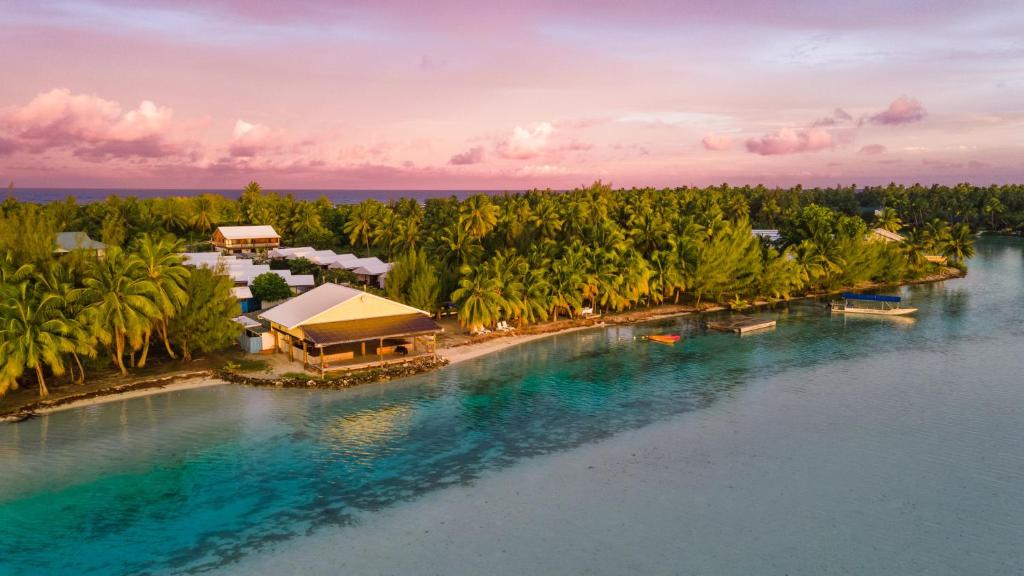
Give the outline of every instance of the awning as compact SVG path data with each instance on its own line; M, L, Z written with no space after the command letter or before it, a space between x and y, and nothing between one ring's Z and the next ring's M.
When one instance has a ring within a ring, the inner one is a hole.
M430 317L419 314L411 314L306 325L302 326L306 339L318 346L324 346L384 338L394 338L440 332L442 328Z
M896 296L892 296L868 294L864 294L844 292L841 297L845 299L857 300L897 303L901 302L901 298Z

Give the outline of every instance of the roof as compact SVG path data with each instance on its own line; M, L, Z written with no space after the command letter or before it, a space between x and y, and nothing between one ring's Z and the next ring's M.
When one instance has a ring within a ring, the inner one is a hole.
M363 293L359 290L331 283L326 283L320 286L289 300L262 313L261 317L286 327L292 328L328 309L343 303Z
M408 315L391 316L307 325L303 327L304 336L316 346L323 346L381 338L385 338L437 332L443 330L431 317L418 314L406 314Z
M221 226L216 229L222 234L225 239L239 239L262 238L281 238L271 225L252 225L250 226Z
M348 311L353 315L365 314L366 307L376 308L372 314L375 318L416 314L429 317L429 313L388 299L345 286L331 283L326 283L261 313L260 317L280 325L288 329L314 324L317 317L350 301L360 308L353 308Z
M382 262L378 264L368 264L354 269L353 272L356 274L374 276L386 275L390 270L392 266L390 263L384 263Z
M290 275L284 277L288 286L294 287L315 286L315 280L313 275Z
M257 328L262 327L261 323L255 320L244 315L240 315L231 319L233 321L241 325L246 328Z
M753 229L752 232L753 235L757 236L773 241L779 240L781 236L779 230L775 229Z
M86 232L77 231L58 233L56 239L57 251L62 252L69 252L76 249L103 250L107 248L106 244L91 239Z
M876 228L871 231L878 236L888 241L899 242L905 241L905 238L901 235L897 233L889 231L883 228Z
M232 293L236 299L243 300L250 299L254 297L251 290L248 286L241 286L232 288Z
M309 251L311 252L315 250L311 247L287 248L279 247L273 249L269 251L268 256L271 258L281 258L285 257L290 254L296 253L302 251Z
M870 294L866 294L846 292L842 293L842 299L872 301L897 303L901 302L901 298L897 296Z

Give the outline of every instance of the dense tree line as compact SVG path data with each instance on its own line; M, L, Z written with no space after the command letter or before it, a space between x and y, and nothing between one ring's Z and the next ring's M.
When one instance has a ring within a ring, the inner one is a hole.
M40 396L47 396L47 378L61 375L78 384L86 380L86 366L113 365L125 376L131 369L145 367L151 351L157 346L168 357L189 360L193 353L222 348L234 338L239 327L229 319L239 313L239 305L231 294L232 280L209 270L192 270L182 265L182 242L173 236L141 235L126 248L111 246L102 257L79 249L60 257L54 254L54 238L20 226L23 221L37 222L39 208L26 205L0 218L0 229L24 230L22 237L4 238L0 250L0 353L0 396L30 375L36 381Z
M740 307L756 299L775 299L869 282L899 282L935 271L925 256L942 255L958 267L972 254L972 228L1019 231L1024 224L1024 186L901 187L805 189L769 189L762 186L616 190L599 182L589 187L563 192L544 191L431 199L422 204L409 199L336 205L324 198L310 203L248 185L238 200L215 195L145 199L112 197L103 202L79 204L72 198L42 206L8 199L0 204L0 254L4 254L1 358L8 358L0 382L10 384L40 365L57 374L95 353L105 352L122 371L144 362L154 338L169 356L209 348L230 338L189 341L189 327L205 321L196 294L217 302L218 317L236 313L223 302L231 282L181 267L177 251L209 249L210 232L220 224L270 224L282 234L284 244L377 255L395 264L387 283L387 295L433 312L453 305L463 325L474 330L503 321L525 324L573 316L582 310L617 311L669 302L718 302ZM79 253L53 259L53 237L61 230L83 230L111 246L106 258L92 261ZM906 243L873 241L869 229L876 226L906 234ZM328 277L300 260L289 264L295 273L315 272L320 280L352 280L350 273ZM779 228L782 239L772 243L753 234L752 228ZM28 338L25 319L11 320L32 310L39 332ZM46 340L49 352L37 352L34 343Z

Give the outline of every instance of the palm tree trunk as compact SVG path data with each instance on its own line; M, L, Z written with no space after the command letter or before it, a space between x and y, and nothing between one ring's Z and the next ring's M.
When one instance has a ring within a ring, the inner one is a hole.
M144 338L144 340L141 357L137 365L137 367L141 368L145 367L146 361L148 357L148 353L150 344L151 331L146 331Z
M72 355L78 368L80 377L76 382L76 383L80 384L84 383L85 378L85 374L84 369L77 354L73 352Z
M35 368L39 386L39 394L40 398L48 396L48 390L46 386L42 370L41 364L37 364Z
M124 346L124 335L119 331L115 337L115 361L122 375L127 375L127 370L123 362Z
M169 341L168 334L168 323L166 318L159 323L159 328L161 337L164 343L169 356L173 359L176 359L177 357L172 348Z

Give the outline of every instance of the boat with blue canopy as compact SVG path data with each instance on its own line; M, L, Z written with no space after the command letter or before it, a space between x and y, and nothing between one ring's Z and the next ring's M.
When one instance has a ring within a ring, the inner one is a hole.
M864 314L890 316L895 316L911 314L917 311L917 308L901 307L901 297L894 296L845 292L841 294L843 300L830 303L829 308L832 312L851 314ZM867 301L877 303L879 305L866 305Z

